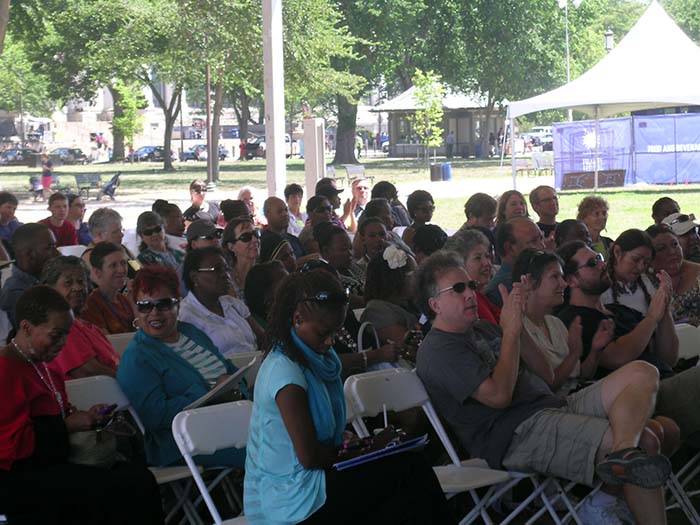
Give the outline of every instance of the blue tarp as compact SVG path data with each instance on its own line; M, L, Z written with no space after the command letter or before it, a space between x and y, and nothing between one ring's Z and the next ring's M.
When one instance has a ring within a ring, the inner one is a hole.
M700 114L686 114L647 116L600 120L599 155L598 170L625 170L625 185L641 182L652 184L700 183ZM563 176L568 173L594 171L595 161L595 120L554 123L554 152L555 186L560 189Z

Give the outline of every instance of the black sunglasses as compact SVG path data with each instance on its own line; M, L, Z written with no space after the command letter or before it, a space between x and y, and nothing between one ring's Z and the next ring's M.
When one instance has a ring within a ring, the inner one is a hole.
M141 233L144 236L150 236L161 232L163 228L162 227L161 225L157 225L152 228L143 230Z
M332 302L344 304L348 302L349 291L346 289L343 293L336 292L332 292L322 291L310 296L301 299L299 302Z
M590 268L596 268L599 263L603 263L605 259L603 255L598 252L596 255L588 259L583 265L577 266L576 271L587 267Z
M194 189L193 187L193 191L198 194L203 194L207 192L206 188L199 187L195 187Z
M473 291L477 291L479 286L479 282L475 280L471 280L466 282L458 282L449 287L444 288L438 291L434 297L437 297L443 293L448 291L452 291L458 294L464 293L467 288Z
M234 243L240 241L246 243L250 242L254 237L260 240L261 234L260 230L255 229L255 230L247 232L242 233L239 237L234 239L232 242Z
M179 303L179 299L173 298L165 298L155 301L150 301L146 300L142 301L137 301L136 306L139 313L150 313L155 307L158 312L164 312L168 311L172 309Z
M315 208L314 212L317 213L332 213L333 208L329 205L330 206L319 206Z
M216 232L211 234L198 236L196 239L199 240L210 240L221 239L223 232L223 230L218 229L214 231Z

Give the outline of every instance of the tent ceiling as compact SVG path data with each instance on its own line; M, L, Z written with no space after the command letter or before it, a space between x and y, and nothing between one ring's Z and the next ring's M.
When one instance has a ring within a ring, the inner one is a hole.
M637 23L617 46L595 66L578 78L561 87L541 95L509 104L509 117L513 118L538 111L562 108L571 108L594 116L597 106L601 117L637 110L688 105L700 105L700 49L675 23L659 4L654 0Z

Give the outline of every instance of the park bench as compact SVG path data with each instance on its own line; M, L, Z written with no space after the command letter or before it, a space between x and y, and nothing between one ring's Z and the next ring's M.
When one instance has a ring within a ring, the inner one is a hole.
M337 186L341 187L343 186L345 177L343 176L337 176L336 169L335 171L335 166L331 165L326 165L325 172L325 176L334 180Z
M529 176L531 171L533 170L532 166L529 159L523 158L516 158L515 162L516 174L524 173Z
M79 174L75 174L75 179L78 190L78 194L86 199L89 199L89 191L92 189L101 190L103 183L99 174L91 173L81 173Z
M354 165L344 165L349 185L351 185L354 180L359 178L368 179L373 184L374 176L366 176L365 171L364 165Z
M544 174L544 175L553 173L554 165L553 155L548 153L537 152L533 152L532 156L533 170L535 175L539 175Z

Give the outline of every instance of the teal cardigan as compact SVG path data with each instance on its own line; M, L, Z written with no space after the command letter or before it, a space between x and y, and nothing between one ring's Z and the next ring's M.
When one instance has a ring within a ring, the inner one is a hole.
M139 329L123 354L117 373L117 380L145 427L145 448L147 460L150 465L164 466L183 461L172 434L171 425L176 414L180 412L188 405L208 392L210 388L207 382L195 368L166 345L157 339L149 336ZM225 363L228 375L234 373L237 369L230 361L223 357L207 335L191 324L178 321L178 330L196 343L214 354Z

